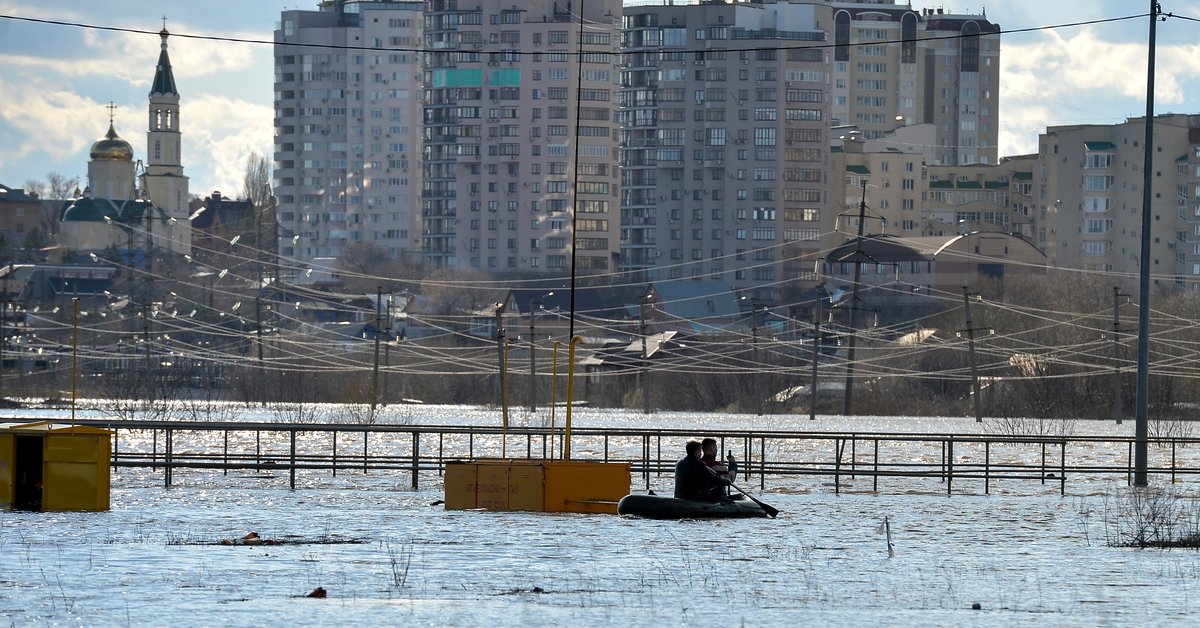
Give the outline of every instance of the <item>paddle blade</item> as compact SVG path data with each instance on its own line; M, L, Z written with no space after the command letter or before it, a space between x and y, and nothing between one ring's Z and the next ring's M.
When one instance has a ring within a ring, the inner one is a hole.
M761 501L743 490L735 484L730 483L729 485L745 496L759 506L769 517L774 518L779 514L779 510Z

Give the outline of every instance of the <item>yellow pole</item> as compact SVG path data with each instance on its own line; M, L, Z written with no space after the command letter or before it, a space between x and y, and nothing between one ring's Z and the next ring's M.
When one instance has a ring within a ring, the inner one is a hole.
M555 458L554 451L554 437L555 417L557 393L557 353L562 343L556 339L553 343L552 376L552 397L551 410L550 433L550 459Z
M571 340L569 346L569 356L567 392L566 405L566 414L563 443L563 461L569 461L570 457L571 444L570 442L572 419L573 384L575 361L575 350L576 344L583 342L582 336L574 336Z
M77 391L77 349L78 331L79 299L74 297L73 302L73 334L72 357L72 389L71 418L72 428L75 424L75 418Z
M509 420L508 409L508 399L507 395L508 389L508 354L511 343L506 340L504 347L504 358L503 371L501 375L502 379L502 413L503 417L502 434L502 458L507 458L506 449L506 439Z

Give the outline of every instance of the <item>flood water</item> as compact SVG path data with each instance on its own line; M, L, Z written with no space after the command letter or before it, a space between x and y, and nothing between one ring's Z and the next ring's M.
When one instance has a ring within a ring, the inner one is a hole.
M520 626L587 622L594 625L923 625L957 626L1185 624L1200 604L1192 595L1200 576L1200 554L1191 550L1139 550L1106 546L1102 510L1119 485L1090 485L1063 498L1054 487L1029 486L1012 494L944 496L933 478L928 487L836 494L818 479L768 481L760 497L783 512L776 520L655 521L610 515L563 515L443 510L440 477L422 475L422 490L412 491L407 474L302 472L296 491L289 490L286 473L175 471L176 486L164 490L160 471L121 469L112 477L111 511L100 513L39 513L0 511L0 621L14 625L352 625L379 624ZM805 429L807 417L639 415L594 411L575 417L595 426ZM884 417L854 420L858 431L962 432L972 430L973 420ZM411 409L405 421L443 424L494 420L495 411L457 408ZM219 544L252 532L285 544L252 546ZM1132 424L1076 426L1076 433L1131 433ZM824 417L812 429L847 429L842 419ZM669 493L671 477L652 478L653 487ZM329 592L325 600L303 597L318 586ZM894 555L890 555L884 521L890 526Z

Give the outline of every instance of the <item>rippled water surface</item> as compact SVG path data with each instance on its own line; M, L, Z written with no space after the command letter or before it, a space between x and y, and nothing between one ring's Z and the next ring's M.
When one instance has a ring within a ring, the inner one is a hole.
M1192 592L1200 578L1200 555L1193 551L1130 550L1105 546L1100 512L1108 486L1064 497L1049 488L1020 495L938 495L936 483L925 490L833 495L833 488L814 481L796 485L768 483L760 498L783 511L778 520L654 521L615 516L444 511L439 478L428 473L420 491L411 491L407 474L304 472L298 490L288 490L286 473L178 471L175 488L162 489L161 473L123 469L113 475L112 510L104 513L35 513L0 511L0 619L14 625L298 625L381 624L522 626L585 621L595 625L991 625L1118 625L1186 623L1198 606ZM695 415L640 416L593 412L594 426L763 427L760 417L735 418ZM956 419L864 418L857 428L870 431L963 432L973 423ZM251 531L265 538L301 542L272 546L220 546ZM428 422L451 423L476 411L457 409ZM326 600L303 597L319 585L329 592ZM890 526L895 555L889 558L884 518ZM669 476L653 479L654 487L669 491ZM772 420L804 426L799 416ZM1095 426L1107 433L1132 427Z

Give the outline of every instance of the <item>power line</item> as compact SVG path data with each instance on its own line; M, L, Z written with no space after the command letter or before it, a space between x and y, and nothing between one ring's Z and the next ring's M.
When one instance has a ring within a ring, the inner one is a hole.
M920 37L884 40L861 41L853 44L822 43L791 46L769 46L738 48L722 48L723 52L744 52L812 49L826 49L853 46L889 44L901 44L911 42L948 40L1039 32L1118 22L1146 18L1147 13L1133 15L1080 21L1058 24L1009 29L998 29L992 32L975 34L928 35ZM171 32L172 37L197 40L260 45L284 45L293 47L374 52L399 52L422 53L456 52L456 50L409 47L389 47L347 44L331 44L280 42L271 40ZM102 31L159 36L161 31L58 20L12 15L0 15L0 19ZM509 48L477 49L481 53L488 52L526 54L537 54ZM692 49L671 47L670 52L714 52L713 48ZM563 52L572 55L595 54L596 50L586 51ZM1198 20L1182 16L1173 16L1194 21Z

